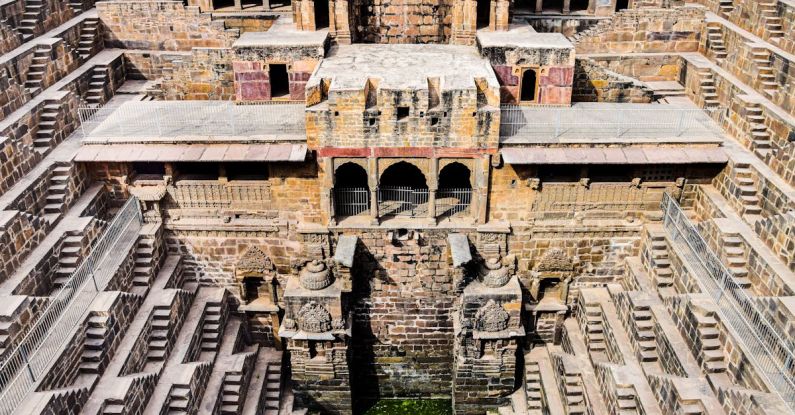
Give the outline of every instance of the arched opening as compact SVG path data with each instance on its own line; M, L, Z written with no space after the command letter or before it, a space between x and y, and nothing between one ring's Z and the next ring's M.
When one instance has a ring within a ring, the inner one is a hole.
M420 169L409 163L401 161L387 168L381 176L379 184L379 213L383 216L402 216L417 217L427 214L428 190L426 178Z
M316 30L327 28L329 27L329 0L314 0L315 16L315 24Z
M629 0L617 0L616 3L615 11L617 12L621 10L628 9L629 7Z
M476 28L479 29L488 27L490 22L490 18L491 0L477 0L476 21Z
M440 172L439 177L436 201L436 211L438 216L452 216L456 214L468 211L471 201L472 190L470 169L463 164L458 162L453 162L443 167Z
M355 163L347 162L338 167L335 173L335 187L334 191L335 199L335 212L337 216L353 216L369 212L369 198L370 194L367 173L363 167Z
M520 102L536 102L537 98L537 74L535 69L527 69L522 74L521 87L521 91Z

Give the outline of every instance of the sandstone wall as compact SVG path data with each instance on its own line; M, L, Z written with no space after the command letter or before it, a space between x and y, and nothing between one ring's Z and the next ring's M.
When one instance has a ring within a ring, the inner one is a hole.
M446 43L450 40L451 31L453 3L449 0L438 1L424 0L413 1L407 0L389 1L377 0L373 1L354 0L352 9L355 15L353 19L355 26L360 29L356 37L358 42L371 43Z
M164 62L164 79L162 83L164 98L170 100L235 100L235 84L233 76L232 61L234 54L233 49L194 48L189 56L169 61L173 67L167 70L169 64Z
M577 34L572 38L578 53L682 52L697 51L704 15L704 8L687 6L669 9L627 9L613 15L610 19L601 21L595 26Z
M653 92L642 83L631 77L622 75L604 67L592 60L583 58L578 58L575 65L572 101L577 102L611 102L634 103L648 103L653 101Z
M610 71L642 81L678 81L680 78L680 72L684 64L680 56L675 54L666 55L650 54L638 56L629 55L593 56L577 59L580 60L594 62Z
M12 26L11 27L7 20L0 20L0 54L4 54L14 49L20 45L21 41L20 37L14 30Z
M702 4L715 13L746 30L766 40L770 41L771 38L769 29L765 24L766 20L764 10L763 3L772 3L775 7L776 12L775 16L781 17L782 29L784 36L778 38L777 42L779 46L791 53L795 53L795 38L786 35L792 33L795 28L795 6L790 2L779 1L767 2L761 2L754 0L733 0L731 3L732 9L730 13L726 14L722 13L720 7L721 2L718 0L698 0L694 3Z
M105 41L108 47L131 49L178 51L187 51L194 47L230 47L240 34L237 30L226 30L223 21L213 21L210 15L200 13L199 7L191 6L186 7L179 1L110 1L97 3L100 19L107 29Z

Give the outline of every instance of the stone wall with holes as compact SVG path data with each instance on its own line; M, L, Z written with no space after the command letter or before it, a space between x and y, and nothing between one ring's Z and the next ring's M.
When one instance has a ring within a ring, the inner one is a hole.
M659 9L653 8L624 10L590 28L575 35L573 40L578 54L591 53L672 52L686 52L697 51L704 17L704 9L700 7L684 6L667 9Z
M577 58L574 70L574 80L571 100L575 102L609 102L632 103L648 103L653 101L653 91L633 77L622 75L611 70L590 59L584 58Z
M385 90L369 83L360 90L330 90L326 96L322 90L328 87L320 80L308 83L306 120L307 142L310 148L339 147L357 148L386 147L451 147L475 149L480 148L496 148L498 140L499 100L497 88L486 83L473 80L471 89L449 90L436 90L432 88L421 90ZM430 99L430 94L436 94L436 98ZM431 107L431 102L439 103Z
M115 1L111 2L99 2L97 6L99 17L105 27L105 43L107 47L130 49L179 51L188 51L195 47L216 48L230 47L239 36L239 29L226 29L223 20L213 20L210 14L202 14L197 6L184 6L181 2L167 1Z

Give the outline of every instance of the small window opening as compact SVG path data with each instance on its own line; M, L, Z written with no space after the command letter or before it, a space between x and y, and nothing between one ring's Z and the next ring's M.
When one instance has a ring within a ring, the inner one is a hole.
M329 4L328 0L314 0L315 14L315 25L317 30L327 28L329 27Z
M164 163L144 162L135 162L132 167L136 174L136 179L157 179L162 178L165 174L165 167Z
M616 6L615 11L617 12L621 10L628 9L629 7L629 0L617 0L616 2Z
M405 106L398 106L397 109L397 118L398 120L402 120L408 117L409 115L409 107Z
M570 5L570 11L574 12L575 11L587 11L588 9L589 4L589 0L571 0Z
M489 27L490 19L491 0L477 0L476 21L476 28L478 29L485 28Z
M431 117L430 120L430 124L431 126L435 126L438 125L440 120L439 117Z
M269 64L269 76L271 88L271 99L285 98L289 98L290 94L289 87L289 79L287 69L287 65L283 64Z
M225 165L226 169L228 180L268 180L268 167L266 163L250 162L241 162L239 163L229 163Z
M218 180L219 176L219 163L214 163L191 162L187 163L179 163L175 165L176 170L179 180Z
M537 93L536 89L537 85L537 80L536 71L533 69L528 69L524 71L522 76L521 87L521 95L520 100L523 102L535 102L537 98Z

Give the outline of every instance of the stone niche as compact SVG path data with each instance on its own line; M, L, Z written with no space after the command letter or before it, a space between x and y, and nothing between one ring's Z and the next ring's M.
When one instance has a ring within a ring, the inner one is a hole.
M258 246L252 246L242 255L236 264L235 273L236 280L240 287L241 301L240 311L246 314L251 332L253 337L261 341L265 344L272 344L277 347L281 346L279 338L274 333L275 329L279 327L279 303L275 266L269 257Z
M569 287L573 277L575 261L561 248L552 248L547 251L531 272L530 286L528 288L530 295L530 303L527 309L532 313L533 331L538 340L551 343L559 343L560 333L565 315L569 309Z
M529 105L537 104L550 105L571 105L571 99L575 59L574 46L561 33L536 33L529 27L512 27L510 31L478 32L477 42L481 55L489 60L497 76L500 85L501 103Z
M492 256L473 268L478 269L478 275L464 290L461 296L461 307L455 321L456 347L454 374L454 392L456 412L464 414L479 414L484 412L484 408L495 408L507 404L516 384L516 356L520 341L525 335L521 317L522 301L522 291L516 275L516 258L510 255L504 258Z
M332 259L309 261L301 261L296 267L297 275L293 275L289 280L284 294L285 306L283 323L279 329L279 335L287 344L287 348L290 352L293 387L298 406L331 414L351 414L351 404L348 343L351 333L351 316L343 302L342 291L334 277Z

